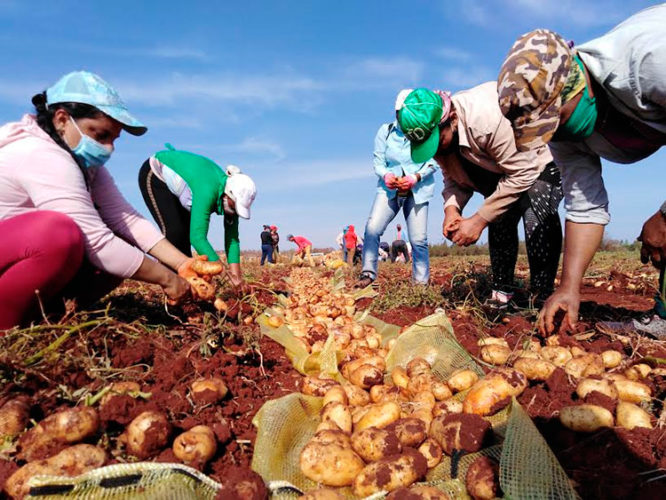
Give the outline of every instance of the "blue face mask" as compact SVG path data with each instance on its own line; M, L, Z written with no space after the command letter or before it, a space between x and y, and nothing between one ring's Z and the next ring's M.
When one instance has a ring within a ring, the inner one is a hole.
M78 144L72 150L75 156L81 160L86 168L101 166L105 164L109 159L114 150L113 146L107 146L100 143L83 133L78 126L74 119L70 115L70 119L81 136Z

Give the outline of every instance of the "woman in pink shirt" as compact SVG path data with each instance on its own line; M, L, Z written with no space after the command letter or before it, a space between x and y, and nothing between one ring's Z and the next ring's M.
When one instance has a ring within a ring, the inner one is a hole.
M80 305L92 303L115 287L126 277L161 285L170 300L178 301L188 294L190 287L174 270L186 268L191 261L166 240L162 234L124 199L104 165L113 151L113 145L123 129L133 135L142 135L148 129L130 114L115 90L98 76L84 71L68 73L45 92L33 97L36 115L24 115L21 121L7 124L0 128L0 273L0 330L25 323L35 316L40 301L47 306L64 298L75 298Z
M299 257L303 259L307 259L310 266L314 268L314 261L311 255L312 245L310 241L305 238L301 236L294 236L290 234L287 237L288 241L295 243L298 247L294 255L294 260L293 258L292 263L298 259L295 258Z

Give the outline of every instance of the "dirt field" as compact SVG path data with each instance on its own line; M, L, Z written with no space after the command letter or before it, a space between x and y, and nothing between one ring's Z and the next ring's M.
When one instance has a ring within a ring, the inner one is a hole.
M249 278L260 284L257 294L240 302L230 300L229 317L220 317L211 306L190 306L166 309L159 291L128 281L91 312L72 311L63 318L51 318L35 328L13 332L0 340L1 405L20 394L28 397L31 417L36 422L60 409L87 403L98 408L102 428L89 442L102 444L110 453L110 463L131 460L116 441L127 424L141 412L151 408L165 413L173 427L171 437L200 423L212 426L218 442L218 452L202 471L223 483L248 477L255 431L250 421L265 401L296 391L301 377L291 366L280 346L260 335L258 326L249 319L275 300L274 291L284 291L288 267L261 268L248 265ZM607 429L593 434L579 435L562 427L556 417L559 408L576 402L574 387L560 368L547 381L533 384L519 397L584 498L663 498L666 487L666 427L633 430ZM536 311L527 307L499 317L488 317L480 306L489 289L487 258L433 258L431 286L414 290L408 285L409 267L397 263L380 266L379 297L361 303L382 320L404 326L443 307L449 314L460 342L475 356L479 354L476 342L482 336L505 337L512 348L536 333L533 327ZM560 335L562 345L578 345L593 353L612 348L625 352L635 362L647 356L666 359L666 346L636 336L624 343L594 327L598 321L630 318L652 308L657 279L655 270L641 265L637 255L626 253L598 254L585 282L580 324L574 335ZM229 395L219 404L191 398L189 387L196 378L219 375L229 387ZM21 463L15 457L20 441L4 440L0 457L0 486ZM130 380L140 382L141 394L115 396L100 403L102 392L111 382ZM648 379L653 390L655 414L659 415L666 391L666 376ZM177 461L169 446L153 456L156 461ZM526 262L520 260L516 278L528 283ZM595 403L608 406L615 403L600 400Z

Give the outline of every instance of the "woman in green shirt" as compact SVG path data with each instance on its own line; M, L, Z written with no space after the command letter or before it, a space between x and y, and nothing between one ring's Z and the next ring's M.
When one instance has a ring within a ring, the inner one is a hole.
M170 144L166 144L166 150L160 151L144 162L139 174L139 185L146 204L167 240L184 253L191 256L191 246L201 255L205 255L211 263L220 259L207 238L211 214L224 215L225 250L233 284L238 287L242 282L238 228L239 217L249 219L251 205L256 195L256 186L250 177L241 173L240 168L230 165L224 170L210 159L190 152L175 150Z

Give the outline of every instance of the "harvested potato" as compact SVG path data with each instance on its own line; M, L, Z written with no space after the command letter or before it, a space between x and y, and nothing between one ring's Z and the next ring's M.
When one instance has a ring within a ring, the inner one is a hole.
M368 389L375 385L382 384L384 379L384 372L375 366L368 364L363 364L350 373L349 380L355 385L367 390Z
M307 395L322 397L334 386L339 385L338 382L332 379L309 376L303 377L303 384L301 392Z
M356 407L352 406L351 409L352 418L353 426L356 426L357 424L366 413L370 410L370 406L358 406Z
M351 433L352 427L352 417L349 408L344 404L337 402L331 402L322 408L321 414L322 422L332 422L341 430L346 433Z
M638 406L634 404L623 401L620 401L617 406L616 411L616 424L619 426L630 430L636 428L634 427L652 428L651 418L650 414L645 411Z
M540 353L535 351L529 350L517 350L512 354L512 358L517 360L522 358L525 359L541 359L542 357Z
M349 486L363 469L364 463L360 456L350 447L342 446L335 443L324 444L314 441L309 441L301 452L299 462L301 470L305 476L314 481L329 486Z
M418 451L426 458L427 464L429 469L434 467L440 463L443 457L443 451L441 447L434 438L428 438L419 446Z
M384 391L383 389L381 396L377 402L386 402L390 401L401 402L406 402L410 400L410 395L408 391L399 387L395 386L388 386Z
M602 361L606 369L611 369L617 367L622 361L622 354L615 350L606 350L601 353Z
M221 400L228 394L228 388L222 379L218 377L211 377L194 381L191 385L192 398L197 402L211 404Z
M352 384L343 384L342 386L348 398L349 405L354 406L364 406L370 404L370 397L368 392Z
M430 373L427 373L415 375L410 377L407 389L411 394L415 394L419 392L426 391L431 392L433 383L435 382L434 376Z
M552 362L540 359L518 358L513 365L514 368L524 373L528 380L535 380L544 381L552 374L556 367Z
M190 265L190 269L200 275L215 275L220 274L223 270L223 266L221 261L215 261L211 262L204 260L194 259Z
M197 276L194 276L186 278L190 285L191 286L192 294L195 298L198 298L205 301L210 301L214 300L215 296L215 290L214 286L202 278Z
M324 396L323 402L323 406L325 406L331 402L335 402L342 403L344 406L349 404L348 396L342 386L336 385L328 390Z
M465 397L463 404L463 411L466 413L473 413L479 415L487 415L494 414L508 404L512 396L518 396L527 386L527 378L522 372L512 369L496 369L484 378L475 383Z
M466 473L465 482L467 491L473 500L490 500L502 496L499 484L499 464L494 460L486 456L480 456L470 465Z
M274 328L278 328L284 324L284 321L282 317L275 315L269 317L267 321L268 325Z
M457 400L453 399L449 399L444 401L438 402L433 409L433 415L436 417L440 415L445 415L453 413L463 413L463 405L462 401Z
M429 363L424 359L420 357L416 357L407 363L406 370L407 374L410 378L415 376L427 374L427 375L431 375L431 367Z
M181 434L174 440L173 447L173 453L178 459L187 465L191 465L195 467L200 467L209 461L215 454L217 450L217 441L214 432L210 427L203 425L198 425Z
M554 345L547 345L541 349L540 353L542 358L552 363L558 367L564 367L573 357L571 353L567 348Z
M373 427L356 432L351 437L351 445L354 451L367 462L373 462L401 452L402 447L396 434L385 429L380 429Z
M477 340L477 345L480 347L495 345L503 347L509 348L509 345L505 338L491 337L485 337Z
M391 378L394 384L399 387L406 389L408 385L409 381L409 377L405 369L399 366L396 366L391 373Z
M611 381L604 379L586 379L581 380L577 385L576 392L581 399L583 399L589 394L594 391L601 393L613 399L618 399L618 394L614 385Z
M379 356L370 356L356 359L348 362L342 365L341 372L344 377L349 380L352 372L361 366L367 364L373 366L377 368L383 373L386 369L386 364L384 359Z
M431 423L433 419L432 411L426 408L416 408L408 415L403 418L413 418L421 420L425 424L426 432L429 430Z
M559 417L560 421L565 427L578 432L593 432L603 427L613 427L613 414L608 410L600 406L591 404L584 404L582 405L565 407L561 409Z
M102 466L106 460L106 454L103 449L87 444L78 444L65 449L48 459L33 461L25 465L13 473L5 484L5 490L12 498L21 499L29 493L28 481L33 477L40 475L68 476L73 477Z
M632 366L624 372L625 376L630 380L637 381L646 378L652 369L650 366L644 363L640 363Z
M370 399L373 403L377 403L381 401L386 393L394 386L390 386L382 384L378 384L371 387L369 391Z
M487 345L481 348L480 354L482 359L486 362L496 366L505 364L511 354L511 349L507 346L500 345L494 344L490 344L492 345Z
M440 415L433 420L429 433L440 445L445 453L450 456L456 450L463 451L467 453L471 453L479 451L484 446L488 445L492 437L492 431L491 424L476 414L451 414L447 415Z
M371 427L384 428L400 418L400 407L398 403L391 401L390 402L380 403L370 405L369 409L363 416L355 426L354 430L357 431Z
M390 457L368 464L353 481L353 492L356 496L365 497L383 490L389 492L399 488L409 486L424 476L427 470L427 461L418 451L408 448L401 454Z
M573 357L576 358L581 356L585 356L589 353L582 348L577 346L571 346L569 349Z
M128 452L133 455L143 459L152 456L166 446L170 431L170 425L163 413L154 411L145 411L140 414L130 423L121 437L121 441L125 443Z
M321 444L335 444L342 447L350 448L352 447L351 440L350 436L342 431L337 429L335 430L325 430L319 431L311 438L310 442L315 442Z
M589 353L581 356L575 357L566 363L564 369L567 374L575 378L588 377L594 375L599 375L603 374L605 370L601 356L593 353Z
M444 382L439 380L435 380L431 385L431 389L432 393L437 401L442 401L450 398L453 394L451 390L448 385Z
M17 456L21 459L29 462L38 457L48 456L60 450L64 444L71 444L79 442L96 433L99 427L99 417L97 411L91 407L77 407L64 410L51 415L24 434L19 441L20 452Z
M327 488L323 488L306 493L297 499L299 500L345 500L345 497L338 493L336 490Z
M102 398L100 402L101 406L105 405L109 400L116 396L131 394L140 392L140 386L137 382L131 381L114 382L109 386L109 390Z
M452 374L447 381L447 385L451 388L453 392L461 392L466 390L473 386L479 379L478 375L475 371L468 369L459 369Z
M386 431L393 432L397 437L402 447L409 447L416 448L427 438L427 431L426 426L423 421L417 418L408 418L399 419L386 427Z
M24 431L29 421L29 406L25 398L19 397L8 401L0 408L0 437L8 436L13 438Z
M451 497L444 492L434 486L422 485L415 485L408 488L403 487L395 490L386 496L386 500L451 500Z
M618 379L613 382L617 391L620 400L632 403L639 403L643 401L649 401L651 398L651 389L646 385L640 382L629 380L624 380Z

